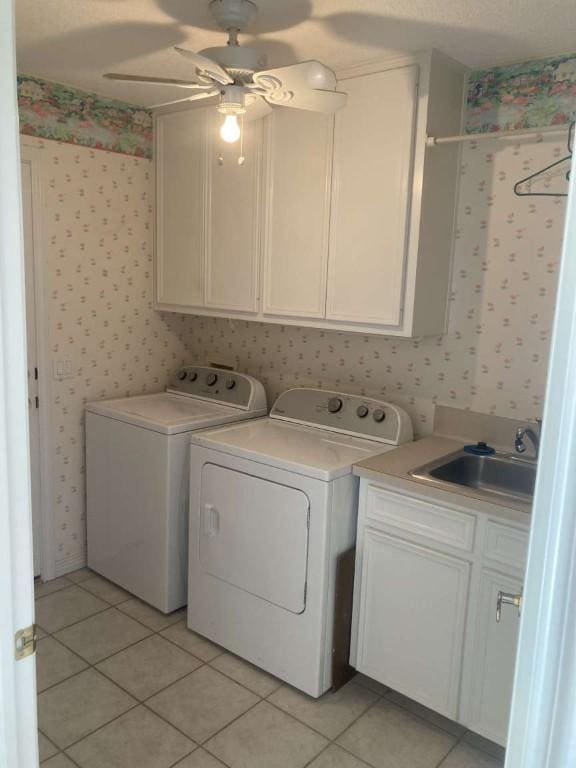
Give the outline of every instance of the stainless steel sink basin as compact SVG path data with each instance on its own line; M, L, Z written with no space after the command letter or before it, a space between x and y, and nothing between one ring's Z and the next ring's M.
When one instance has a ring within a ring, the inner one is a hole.
M520 458L507 454L495 454L491 456L479 456L460 451L446 456L415 469L410 473L413 477L424 480L439 486L450 487L457 485L475 489L505 498L510 498L529 503L533 497L537 466L535 462Z

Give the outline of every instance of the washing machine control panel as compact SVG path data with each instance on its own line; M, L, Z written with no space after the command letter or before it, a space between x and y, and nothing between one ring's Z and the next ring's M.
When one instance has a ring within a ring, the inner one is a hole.
M352 394L307 388L290 389L281 394L274 404L269 417L324 428L350 435L363 437L394 445L398 445L413 439L413 433L411 420L407 413L400 407L384 401Z
M207 366L193 366L184 366L175 372L167 388L168 392L200 398L248 410L266 410L266 396L261 382L248 375L234 371Z

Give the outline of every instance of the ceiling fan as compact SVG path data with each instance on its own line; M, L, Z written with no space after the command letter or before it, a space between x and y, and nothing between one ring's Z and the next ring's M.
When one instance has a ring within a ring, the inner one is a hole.
M193 92L183 98L153 105L152 108L202 99L218 98L218 110L225 118L219 134L226 141L233 144L240 136L239 115L251 120L264 117L272 111L271 105L290 107L330 114L343 107L346 101L346 94L336 91L336 78L332 71L316 60L307 61L274 69L263 70L266 61L256 48L238 45L238 35L253 19L257 12L257 5L250 0L211 0L210 9L218 25L228 33L228 45L208 48L197 53L177 46L173 49L190 61L194 71L190 80L111 73L103 74L107 79L184 88Z

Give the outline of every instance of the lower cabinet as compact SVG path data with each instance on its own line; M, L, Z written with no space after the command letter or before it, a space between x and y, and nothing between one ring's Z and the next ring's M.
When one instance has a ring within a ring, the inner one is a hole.
M520 580L489 569L482 569L476 611L472 619L471 644L469 658L468 690L464 690L463 708L466 712L465 719L469 728L498 743L505 744L506 740L513 685L516 653L520 619L517 609L511 606L503 606L500 621L496 621L496 607L499 591L518 594L522 587Z
M358 637L358 666L365 674L382 681L394 689L451 718L456 718L457 714L470 569L470 563L441 553L367 528L363 535L362 593Z
M503 604L499 622L496 617L498 592L521 593L528 527L496 519L463 503L441 504L424 495L405 496L362 479L358 523L351 663L364 674L504 746L506 742L519 626L518 609ZM459 517L469 528L469 536L454 537Z

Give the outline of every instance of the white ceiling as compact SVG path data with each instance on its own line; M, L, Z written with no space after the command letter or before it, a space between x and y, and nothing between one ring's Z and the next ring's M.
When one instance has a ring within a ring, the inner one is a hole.
M240 42L256 44L268 55L269 66L277 66L315 57L331 67L362 62L402 51L434 47L474 68L575 50L574 0L351 0L259 0L259 16ZM16 0L18 60L20 71L144 105L182 96L181 90L129 85L102 80L102 73L108 71L185 78L191 75L189 65L169 48L177 43L194 50L225 43L225 34L217 30L208 9L208 0Z

